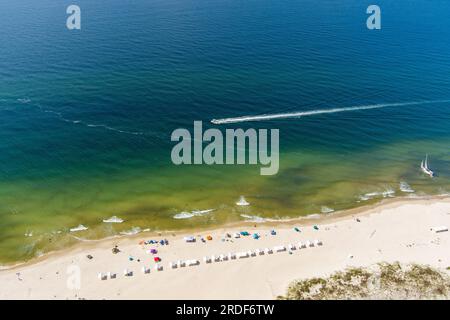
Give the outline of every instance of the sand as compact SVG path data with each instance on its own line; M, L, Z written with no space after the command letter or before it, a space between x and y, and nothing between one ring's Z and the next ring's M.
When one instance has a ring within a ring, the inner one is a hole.
M213 241L190 243L183 242L183 234L139 235L84 243L68 250L51 254L39 259L0 272L0 299L273 299L285 292L288 285L292 280L327 275L350 266L368 266L380 262L393 262L426 264L445 271L450 265L450 232L434 233L430 228L443 225L450 227L450 198L435 197L427 199L404 199L380 204L372 207L329 215L325 218L293 221L278 224L236 225L206 232L190 233L194 235L213 236ZM203 262L203 257L281 245L295 244L316 239L322 240L323 245L286 252L207 264ZM226 232L233 233L241 230L260 233L261 238L257 240L250 237L220 241ZM169 262L182 259L198 259L201 265L169 270ZM155 247L162 260L163 271L154 270L153 256L145 251ZM158 239L166 238L170 241L168 246L138 245L139 240ZM117 279L98 280L98 272L117 272ZM140 271L143 265L152 267L150 274L144 274ZM122 272L126 268L134 272L133 276L125 277ZM112 249L117 244L121 253L113 254ZM269 235L272 228L277 230L277 236ZM293 227L299 227L301 232L294 231ZM313 225L318 225L319 230L314 230ZM129 261L129 256L133 257L134 261Z

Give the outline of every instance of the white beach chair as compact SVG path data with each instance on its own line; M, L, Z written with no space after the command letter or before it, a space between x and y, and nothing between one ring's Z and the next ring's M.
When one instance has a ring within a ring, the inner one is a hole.
M321 240L316 239L315 241L314 239L314 244L317 246L322 246L322 244L323 244Z
M107 275L107 278L111 279L115 279L117 277L116 273L111 272L107 272L106 277Z
M102 273L98 273L98 279L101 280L107 280L107 275L106 275Z
M228 261L228 256L223 254L221 254L220 257L222 261Z
M448 230L449 229L445 226L436 226L438 227L433 227L432 226L431 231L434 231L436 233L447 232Z
M214 262L220 262L221 261L220 256L220 255L216 256L212 256L214 257Z
M236 255L239 259L248 258L249 256L248 252L238 252Z
M235 260L236 258L236 254L231 252L227 254L229 255L228 256L229 260Z
M210 257L205 256L203 259L204 262L207 263L211 263L212 261Z
M146 274L150 273L150 268L148 268L144 266L142 266L141 271L142 269L142 273Z
M188 266L196 266L200 264L200 262L198 260L194 259L190 260L187 260L186 263Z
M255 255L260 255L261 252L260 249L255 249L254 251Z
M295 250L296 250L296 249L295 245L291 244L288 244L288 249L292 251Z
M235 233L234 236L234 238L237 238L235 239L240 238L240 233Z
M297 242L299 243L297 245L298 249L306 248L306 244L301 242Z
M308 240L305 242L305 246L306 248L311 246L311 242Z
M127 270L129 269L124 269L123 273L125 277L126 276L129 277L133 276L133 271Z
M269 248L265 248L264 251L266 254L273 254L273 250Z
M253 257L257 255L252 251L250 250L246 253L248 253L249 257Z
M264 249L258 249L259 251L259 255L264 255L265 253Z
M307 245L310 247L314 247L314 242L312 241L307 241Z
M272 249L276 252L281 252L286 251L286 247L284 246L276 246Z
M163 266L159 264L155 264L155 267L154 267L156 271L162 271L163 270Z
M169 264L169 268L174 269L176 269L178 266L177 262L170 262Z

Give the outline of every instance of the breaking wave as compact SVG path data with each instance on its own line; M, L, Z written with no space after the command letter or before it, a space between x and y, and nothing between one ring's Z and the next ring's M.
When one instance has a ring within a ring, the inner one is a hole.
M182 212L174 215L173 218L176 219L187 219L198 216L203 216L208 214L213 211L215 210L213 209L209 209L205 210L196 210L189 212Z

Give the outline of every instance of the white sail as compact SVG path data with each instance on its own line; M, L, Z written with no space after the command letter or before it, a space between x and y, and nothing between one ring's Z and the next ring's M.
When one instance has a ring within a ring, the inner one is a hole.
M434 173L430 168L429 170L428 163L428 155L427 153L425 160L426 161L422 160L421 165L421 169L423 172L431 177L435 176L434 175Z

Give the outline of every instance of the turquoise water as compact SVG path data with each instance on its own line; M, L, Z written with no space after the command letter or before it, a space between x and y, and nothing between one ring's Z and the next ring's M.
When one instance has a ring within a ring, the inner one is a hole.
M32 0L0 2L0 225L0 263L29 259L43 252L76 243L67 229L82 224L90 228L75 235L83 239L104 237L135 228L158 230L203 227L254 218L281 218L320 213L323 206L338 210L376 201L386 196L408 195L399 189L399 183L405 180L418 195L448 193L450 177L450 102L416 104L294 118L220 125L210 124L211 119L284 113L377 104L445 100L450 99L450 3L446 1L377 1L382 10L382 30L370 31L366 27L368 1L283 0L217 1L196 0L76 1L82 11L82 30L70 31L65 28L66 10L71 1ZM192 129L194 120L203 120L205 128L280 128L280 172L274 176L259 176L259 166L174 166L170 160L172 130L181 127ZM430 164L437 174L435 180L424 176L417 167L427 152L430 156ZM208 209L215 211L185 219L173 219L177 214ZM100 221L113 215L125 219L124 223L110 226ZM244 194L252 206L242 209L233 204Z

